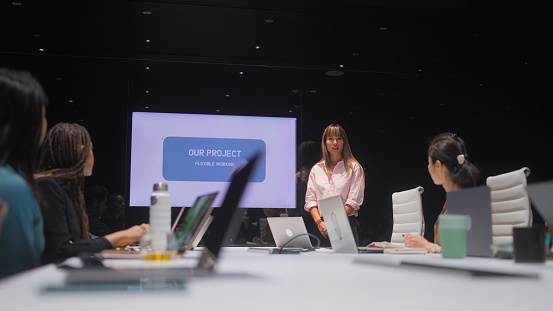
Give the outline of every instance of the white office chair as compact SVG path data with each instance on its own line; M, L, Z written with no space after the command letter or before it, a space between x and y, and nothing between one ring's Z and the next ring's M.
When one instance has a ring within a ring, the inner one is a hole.
M491 190L492 229L493 237L493 244L512 242L512 227L527 227L532 225L532 215L529 197L526 188L527 182L527 178L530 174L530 169L525 167L518 170L495 176L488 177L486 181Z
M424 235L425 226L422 208L422 198L421 196L424 191L424 188L420 186L412 189L400 192L396 192L392 194L393 214L393 230L391 238L391 243L403 243L404 240L403 235L407 233L418 235Z

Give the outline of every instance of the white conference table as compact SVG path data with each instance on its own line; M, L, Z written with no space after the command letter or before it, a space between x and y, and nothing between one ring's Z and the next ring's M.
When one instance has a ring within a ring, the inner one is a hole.
M325 251L320 251L295 255L271 255L248 252L246 248L233 247L223 249L212 276L186 279L183 289L153 291L127 290L109 290L45 291L49 287L60 287L64 285L65 272L52 265L41 267L0 281L0 310L15 310L76 310L80 311L117 310L284 310L433 310L547 310L551 308L551 297L553 293L553 261L548 261L544 264L516 264L511 260L484 258L444 259L438 254L414 254L408 255L386 254L336 254ZM495 267L496 271L510 271L533 276L499 275L481 275L462 270L422 267L417 262L465 268L485 269ZM164 264L173 266L194 262L200 252L192 251L183 259ZM125 260L114 263L120 266L131 266L139 264L142 260ZM114 264L113 259L105 264ZM413 264L399 264L403 261Z

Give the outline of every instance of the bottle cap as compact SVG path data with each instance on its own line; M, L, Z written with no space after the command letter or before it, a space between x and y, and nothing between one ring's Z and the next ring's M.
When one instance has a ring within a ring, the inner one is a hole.
M164 191L168 191L168 185L165 183L159 182L154 184L153 189L154 191L159 190Z

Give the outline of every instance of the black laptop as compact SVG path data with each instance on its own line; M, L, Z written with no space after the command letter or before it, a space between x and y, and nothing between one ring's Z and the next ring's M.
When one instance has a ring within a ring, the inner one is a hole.
M539 213L546 222L547 220L549 227L553 226L553 181L543 181L545 182L532 183L527 185L527 191L531 201L534 207Z
M482 186L473 187L451 192L447 192L447 204L448 214L453 214L466 215L468 224L467 233L467 256L491 257L493 254L491 249L492 241L491 197L490 188L484 185Z

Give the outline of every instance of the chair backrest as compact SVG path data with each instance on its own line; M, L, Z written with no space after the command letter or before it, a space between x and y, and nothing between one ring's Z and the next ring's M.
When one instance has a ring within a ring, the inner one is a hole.
M425 226L422 208L422 198L421 196L424 191L424 188L420 186L412 189L400 192L396 192L392 194L393 216L394 224L391 238L391 242L396 243L403 243L404 239L403 234L409 233L417 235L424 235Z
M512 227L527 227L532 225L532 215L529 197L526 189L527 181L530 171L526 166L518 170L499 175L488 177L486 181L491 190L492 229L493 237L493 243L496 244L512 242Z

